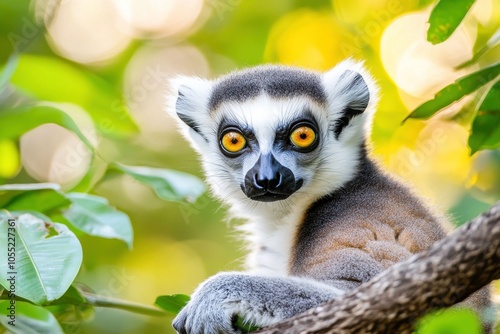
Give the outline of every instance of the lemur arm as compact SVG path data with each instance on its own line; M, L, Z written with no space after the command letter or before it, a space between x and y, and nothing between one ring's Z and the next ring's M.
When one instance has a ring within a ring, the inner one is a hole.
M175 319L173 325L177 332L193 334L203 333L207 334L214 333L234 333L236 329L232 326L236 316L242 317L244 321L263 327L287 318L342 295L343 291L322 283L310 279L295 277L277 277L263 276L234 272L218 273L200 285L194 293L191 300Z

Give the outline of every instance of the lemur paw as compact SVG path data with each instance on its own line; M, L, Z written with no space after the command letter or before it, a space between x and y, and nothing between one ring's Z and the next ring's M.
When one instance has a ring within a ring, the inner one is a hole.
M235 285L231 284L237 276L229 274L219 274L210 278L199 287L192 296L191 300L181 311L173 321L173 326L176 331L181 334L197 334L242 333L233 325L238 314L237 309L240 300L233 295Z
M208 310L208 303L195 303L197 302L188 304L174 320L173 325L174 329L180 334L198 334L237 333L234 327L233 329L231 318L219 310L216 312L211 312L215 310Z

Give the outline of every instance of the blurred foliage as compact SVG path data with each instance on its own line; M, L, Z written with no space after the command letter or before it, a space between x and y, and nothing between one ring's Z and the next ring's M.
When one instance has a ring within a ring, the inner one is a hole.
M325 71L347 57L362 59L381 85L381 97L372 132L373 154L388 168L449 211L457 226L485 210L500 195L500 112L498 71L500 3L490 0L412 0L403 2L392 0L285 0L277 1L203 0L122 2L109 0L9 0L0 2L0 128L0 228L8 232L9 218L16 217L15 238L25 242L17 245L17 332L84 333L145 333L170 331L169 318L141 316L165 314L158 307L179 312L181 305L166 294L190 293L200 281L220 270L239 270L242 247L228 235L224 210L205 192L198 163L163 111L166 79L178 73L213 77L233 69L270 61ZM475 328L475 320L466 315L446 312L424 319L417 333L438 333ZM7 326L8 288L6 261L0 263L0 332ZM401 125L408 113L409 117L434 118L425 122L409 119ZM8 234L0 234L0 245L8 244ZM7 259L6 248L0 250L0 258Z
M443 334L447 333L460 334L478 334L482 333L480 320L478 319L477 315L470 311L465 309L449 309L444 311L427 315L422 319L419 322L416 329L416 334L437 334L441 333Z

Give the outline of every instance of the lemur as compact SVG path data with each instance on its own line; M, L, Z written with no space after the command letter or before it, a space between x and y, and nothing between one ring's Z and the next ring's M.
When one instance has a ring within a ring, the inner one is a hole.
M406 186L387 173L369 156L367 140L377 99L377 86L362 64L348 59L325 73L277 65L265 65L234 72L215 80L207 80L196 77L179 77L171 81L176 93L170 98L168 110L178 121L180 130L200 155L207 181L216 197L228 204L231 214L248 220L243 228L250 245L246 272L222 272L203 282L194 292L191 300L174 320L173 326L180 333L234 333L238 330L234 325L236 317L261 327L280 321L337 297L367 281L392 265L425 249L446 235L447 217L436 212ZM489 291L485 287L465 301L481 314L489 305ZM484 323L484 331L489 331L492 324Z

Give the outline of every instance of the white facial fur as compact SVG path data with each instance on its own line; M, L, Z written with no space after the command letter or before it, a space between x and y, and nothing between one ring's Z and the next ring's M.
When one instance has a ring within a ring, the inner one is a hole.
M274 239L273 235L278 233L283 249L276 250L276 258L269 259L265 258L258 259L262 254L254 253L254 261L264 265L270 262L286 263L280 270L285 270L293 235L294 228L306 208L315 201L341 187L355 175L362 146L370 128L373 110L377 100L377 90L372 78L366 73L361 64L346 60L319 77L327 100L326 104L319 103L307 96L273 97L264 92L257 96L243 101L224 101L211 111L208 105L214 86L218 82L190 77L179 77L173 81L174 90L180 93L170 99L168 111L178 120L181 131L200 155L205 172L212 191L216 196L229 205L232 213L236 216L249 219L253 224L247 228L251 233L251 240L259 246L273 247L264 240ZM260 154L271 152L279 163L293 171L295 177L304 180L302 187L285 200L273 202L259 202L248 198L240 187L248 170L253 167ZM319 128L319 145L313 152L307 153L278 150L273 146L278 125L289 125L300 118L306 110L312 114ZM239 158L242 163L235 163L221 153L219 145L219 125L224 119L243 125L252 130L258 142L259 150L245 153ZM368 106L362 113L352 118L337 138L334 133L335 124L342 116L347 105L356 105L356 100L369 94ZM353 80L360 73L365 85L353 85ZM175 104L179 96L183 96L180 103ZM284 234L277 231L290 231ZM196 132L192 127L196 123ZM191 124L185 120L191 120Z
M181 130L201 156L202 162L209 182L215 195L228 204L240 214L246 216L247 209L270 211L282 214L298 202L309 202L327 194L340 187L352 177L356 169L360 146L369 130L373 107L376 101L376 90L373 81L360 64L349 60L341 63L330 71L323 74L321 79L328 101L328 106L322 106L305 96L298 96L276 99L264 93L254 98L242 102L232 101L223 102L214 113L208 110L208 103L214 82L192 77L181 77L174 80L174 85L186 98L187 102L176 108L170 101L170 113L186 114L195 121L201 134L195 131L178 118ZM270 203L261 203L248 199L240 188L245 174L255 163L260 153L272 152L280 163L293 171L296 176L304 179L304 184L300 189L286 200ZM299 118L305 110L311 111L320 128L319 156L306 166L298 166L296 157L297 153L272 151L276 127L280 124L287 124ZM246 125L254 131L259 144L260 152L254 152L244 158L243 167L235 171L226 161L219 148L218 127L223 118L237 121L237 123ZM347 127L340 133L339 138L335 138L332 129L334 122L339 118L346 105L363 92L351 91L346 92L341 90L350 84L350 77L344 75L348 70L362 75L369 89L370 100L366 111L352 119Z

